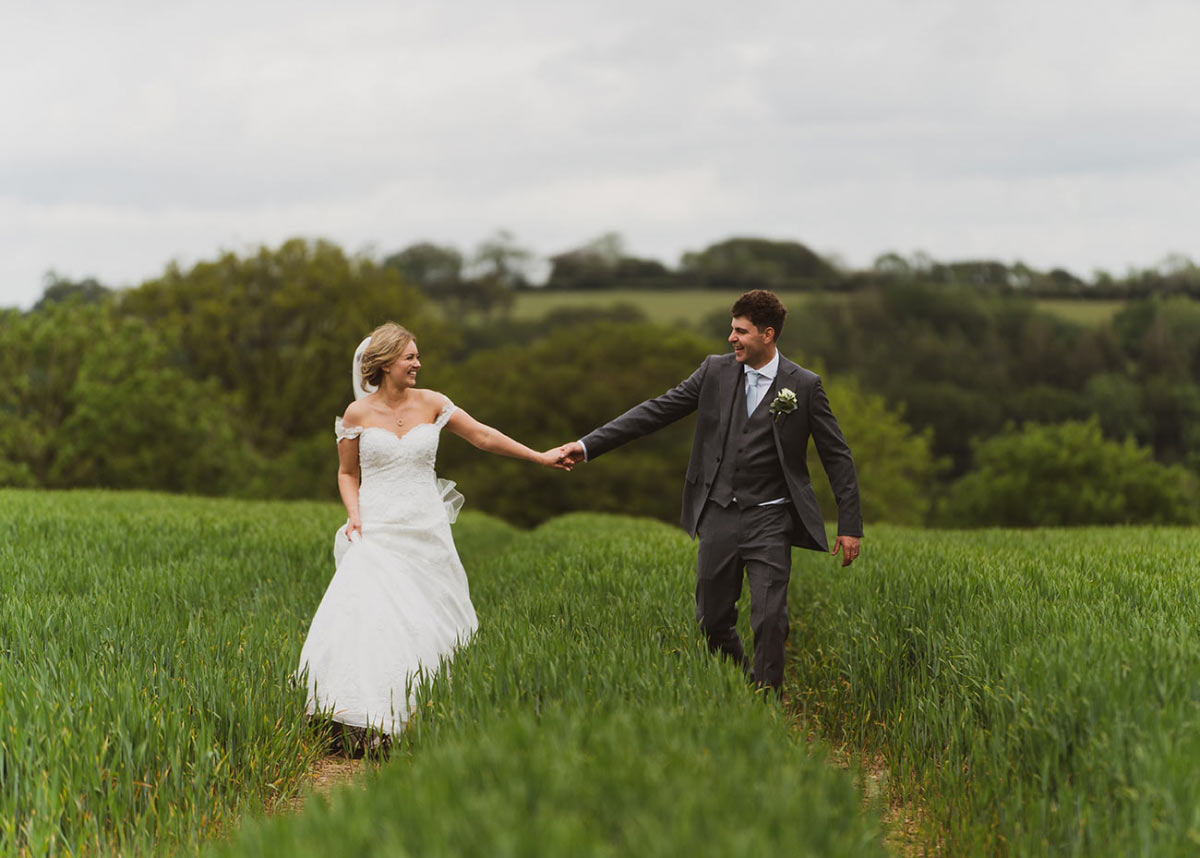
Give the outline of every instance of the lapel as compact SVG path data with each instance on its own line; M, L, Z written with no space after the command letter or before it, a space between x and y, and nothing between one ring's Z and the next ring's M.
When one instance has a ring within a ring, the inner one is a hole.
M726 403L719 413L718 443L724 443L728 433L734 407L744 407L744 401L740 401L739 393L742 389L740 383L744 372L741 364L735 360L730 361L729 366L721 373L718 379L718 403Z
M779 365L774 384L771 389L777 393L785 387L790 387L794 392L797 387L794 377L798 371L798 366L780 355ZM772 430L778 457L786 472L787 468L787 463L780 437L780 427L778 421L772 416L771 421Z

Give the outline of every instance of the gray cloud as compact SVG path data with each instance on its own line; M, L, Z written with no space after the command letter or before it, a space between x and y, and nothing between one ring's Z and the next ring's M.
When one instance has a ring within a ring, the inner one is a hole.
M939 256L983 255L1088 270L1151 264L1170 251L1194 252L1189 194L1200 174L1200 70L1188 40L1200 29L1200 8L1184 1L975 4L940 2L759 3L741 7L717 3L385 3L381 2L237 4L223 0L202 4L32 4L7 6L0 21L0 51L7 61L0 91L0 305L32 303L46 269L127 285L157 274L172 257L185 262L295 234L328 236L350 247L393 249L424 237L469 246L502 225L543 253L557 252L613 228L624 232L632 249L673 263L681 252L736 233L793 237L862 265L882 250L923 248Z

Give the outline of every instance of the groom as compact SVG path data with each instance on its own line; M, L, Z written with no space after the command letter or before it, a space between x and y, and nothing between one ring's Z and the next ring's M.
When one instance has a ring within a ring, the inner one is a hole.
M808 441L811 436L838 502L838 534L832 554L842 553L842 566L848 566L859 555L862 526L857 479L851 453L834 417L819 377L780 355L776 345L787 311L774 293L756 289L742 295L733 306L730 340L734 354L709 356L689 378L661 396L646 401L566 447L568 464L591 460L627 442L655 431L695 411L699 414L684 488L682 524L691 536L699 535L696 594L698 619L710 646L746 668L746 655L735 625L744 569L749 580L754 648L753 677L757 684L778 691L783 679L785 641L788 634L787 598L792 546L828 551L823 519L811 487L807 464Z

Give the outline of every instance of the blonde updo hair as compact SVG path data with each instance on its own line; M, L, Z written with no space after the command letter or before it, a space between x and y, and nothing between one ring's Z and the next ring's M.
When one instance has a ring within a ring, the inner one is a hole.
M387 322L372 331L369 344L363 352L361 366L361 380L364 386L377 387L381 384L386 367L402 356L403 352L414 338L413 334L402 326L393 322Z

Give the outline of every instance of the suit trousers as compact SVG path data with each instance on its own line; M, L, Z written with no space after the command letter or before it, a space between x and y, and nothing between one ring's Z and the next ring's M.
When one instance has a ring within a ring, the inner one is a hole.
M788 635L787 592L790 575L793 522L788 503L740 508L735 501L725 508L709 500L705 506L698 525L699 543L696 586L697 620L704 632L711 651L722 653L744 668L748 666L744 648L736 629L738 615L737 602L741 594L744 570L750 586L751 625L754 637L753 678L758 685L778 690L782 684L784 668L784 647Z

